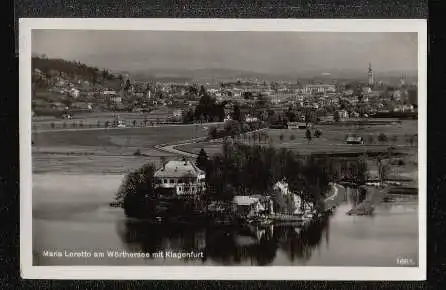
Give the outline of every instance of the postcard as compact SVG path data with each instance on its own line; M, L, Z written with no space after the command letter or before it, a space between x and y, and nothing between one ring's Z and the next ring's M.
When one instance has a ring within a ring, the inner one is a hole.
M422 280L426 278L426 135L427 29L426 20L272 19L68 19L22 18L19 26L20 102L21 271L23 278L46 279L327 280Z

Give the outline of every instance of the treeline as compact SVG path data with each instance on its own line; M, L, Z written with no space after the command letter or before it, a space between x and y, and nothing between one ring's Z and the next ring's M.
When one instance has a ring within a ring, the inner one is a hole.
M194 110L188 110L185 114L183 118L183 123L192 123L196 121L205 122L220 122L224 120L225 114L224 108L226 103L218 103L215 98L209 95L209 94L204 87L205 86L201 86L198 96L201 96L198 104Z
M223 145L223 152L208 159L203 149L197 159L197 165L206 171L207 185L207 193L212 199L223 200L230 200L235 195L250 195L255 194L270 195L276 182L284 180L288 183L291 191L302 196L303 200L316 204L320 204L329 188L329 183L344 179L348 179L358 184L365 184L367 177L367 163L365 157L346 159L337 159L309 156L302 156L289 150L256 145L252 146L225 141Z
M240 135L246 133L261 129L266 127L265 123L261 122L242 122L234 120L228 120L222 129L218 129L215 125L211 127L208 132L208 138L215 139L227 137L235 137Z

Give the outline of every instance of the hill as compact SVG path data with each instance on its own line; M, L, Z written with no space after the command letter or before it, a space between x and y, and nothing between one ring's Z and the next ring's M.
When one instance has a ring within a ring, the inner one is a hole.
M94 67L88 66L79 62L60 59L52 59L33 56L32 59L32 70L38 69L49 78L58 76L62 76L67 79L88 81L93 84L120 83L123 75L116 75L105 69L101 69Z

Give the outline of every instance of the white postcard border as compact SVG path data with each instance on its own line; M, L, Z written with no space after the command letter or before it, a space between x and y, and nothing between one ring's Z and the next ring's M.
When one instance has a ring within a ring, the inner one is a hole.
M427 21L423 19L340 19L333 20L311 19L300 20L294 19L147 19L119 18L115 19L93 18L20 18L19 23L19 68L20 82L19 99L20 175L20 268L22 278L37 279L63 279L148 280L152 279L167 280L390 280L426 280L426 196L427 184L426 180L427 166L426 146L427 116ZM272 31L351 32L418 32L418 104L419 116L418 120L419 196L419 267L358 267L274 266L260 267L230 266L75 266L32 266L32 181L31 136L31 29L108 30L208 31Z

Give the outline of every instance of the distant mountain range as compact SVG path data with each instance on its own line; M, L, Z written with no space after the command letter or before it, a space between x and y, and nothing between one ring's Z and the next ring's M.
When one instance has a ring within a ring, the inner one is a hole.
M128 75L133 79L139 81L146 81L150 79L159 80L195 81L203 82L222 81L234 81L240 79L256 79L268 81L279 80L291 81L301 79L320 79L329 80L340 79L367 80L367 70L362 71L356 70L350 70L340 69L325 71L308 71L292 73L276 74L265 73L250 71L222 68L205 68L201 69L152 69L143 71L121 72ZM375 79L384 81L391 80L400 79L404 73L409 81L417 78L417 71L389 71L383 72L375 71Z

